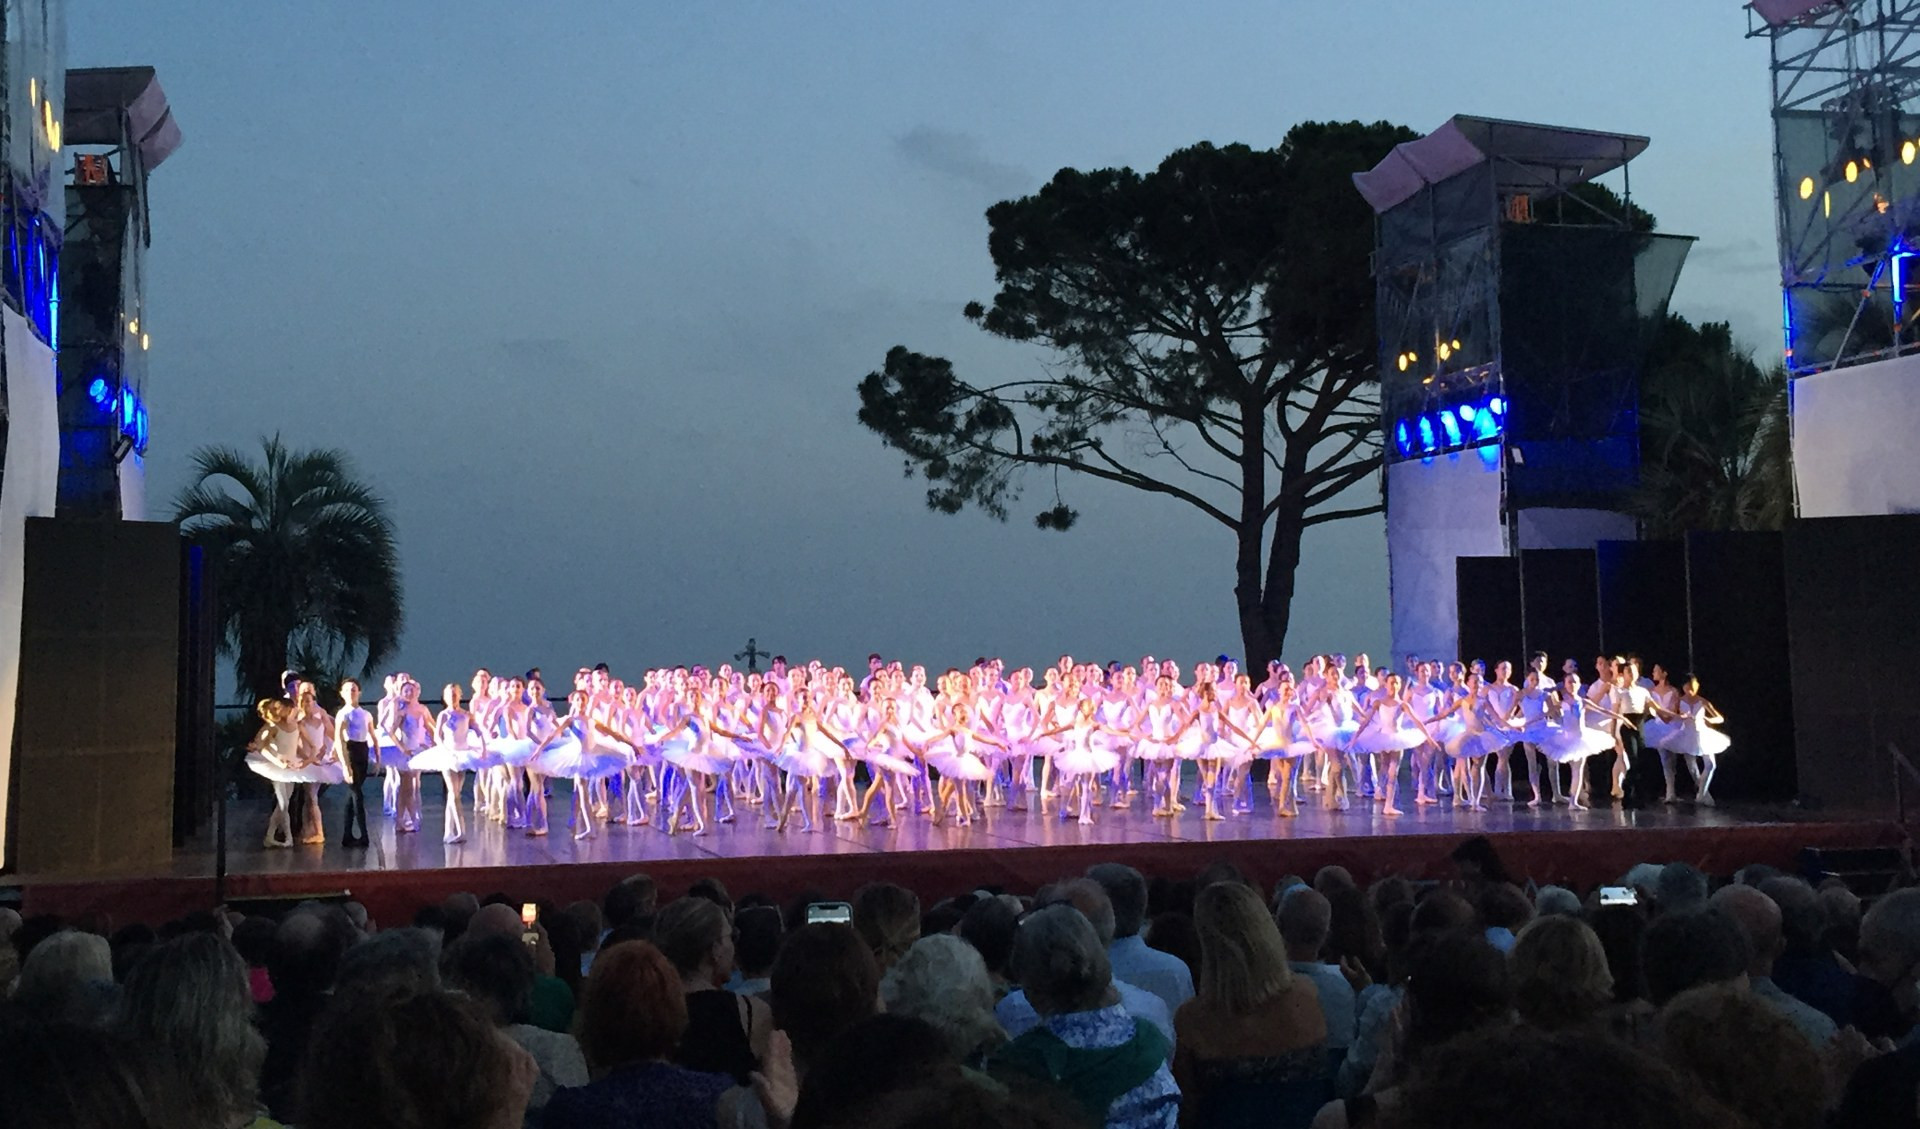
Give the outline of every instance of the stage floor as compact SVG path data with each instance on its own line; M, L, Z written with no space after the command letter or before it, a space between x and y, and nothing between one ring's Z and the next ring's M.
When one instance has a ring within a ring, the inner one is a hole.
M989 884L1024 890L1100 861L1125 861L1151 873L1191 874L1212 861L1229 860L1260 882L1338 862L1363 878L1389 872L1439 878L1451 875L1446 855L1464 836L1492 835L1520 877L1588 885L1610 880L1635 862L1683 859L1718 874L1752 861L1789 866L1801 845L1879 845L1891 831L1884 823L1811 818L1789 809L1681 804L1628 810L1610 805L1584 812L1489 800L1489 812L1460 811L1447 803L1388 818L1373 804L1356 801L1349 812L1325 812L1312 796L1297 818L1278 818L1261 789L1252 814L1206 822L1196 804L1177 818L1153 818L1137 799L1133 809L1097 809L1092 827L1051 815L991 808L971 826L933 826L916 816L891 829L848 820L809 832L764 830L759 810L743 805L736 823L713 826L705 836L669 835L652 826L598 825L593 839L573 839L568 784L555 783L550 834L539 838L473 819L468 794L466 842L442 844L443 788L427 781L422 832L401 834L378 809L378 781L370 783L372 844L364 849L342 848L345 790L331 787L321 801L328 843L269 850L261 844L270 804L263 796L231 805L222 896L274 898L347 893L377 908L384 920L457 890L565 900L596 898L621 876L644 869L670 891L700 876L719 876L737 893L756 889L782 898L813 889L844 897L862 882L889 877L935 897ZM81 912L117 903L122 913L157 920L212 903L218 862L210 832L189 842L155 873L47 883L21 876L28 911Z

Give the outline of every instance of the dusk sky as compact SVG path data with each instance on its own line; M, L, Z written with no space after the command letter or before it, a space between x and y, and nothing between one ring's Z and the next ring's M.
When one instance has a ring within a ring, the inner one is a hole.
M1037 531L1027 518L1051 500L1051 480L1036 477L1011 522L931 514L896 456L856 423L856 384L895 343L948 356L973 380L1031 371L1039 355L991 339L960 316L964 303L994 293L983 211L1068 167L1151 166L1197 140L1270 147L1303 119L1388 119L1426 132L1458 112L1647 134L1653 145L1632 167L1632 193L1669 231L1699 236L1674 304L1693 319L1726 319L1764 361L1779 354L1766 50L1735 1L1618 0L1607 5L1461 0L1449 3L566 3L72 3L68 7L69 65L155 65L186 139L153 180L149 290L152 517L166 517L200 444L257 448L262 435L345 450L393 506L409 616L398 662L431 688L483 664L496 669L725 661L752 636L773 650L855 664L871 649L939 666L995 652L1017 662L1238 652L1228 534L1182 504L1074 481L1062 489L1083 516L1070 534ZM1387 569L1382 522L1371 518L1312 532L1285 654L1387 649Z

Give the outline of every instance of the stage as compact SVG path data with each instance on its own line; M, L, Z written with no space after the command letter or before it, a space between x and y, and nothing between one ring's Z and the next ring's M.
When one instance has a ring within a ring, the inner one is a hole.
M845 821L812 832L763 830L759 811L743 806L737 823L714 826L707 836L668 835L650 826L599 825L595 839L572 839L567 784L554 787L552 833L537 838L468 816L467 842L443 845L440 785L429 779L422 832L400 835L378 808L378 783L370 784L372 845L364 850L340 847L345 793L336 786L322 798L328 843L267 850L262 843L268 808L263 798L234 803L228 814L225 897L233 901L348 894L388 925L409 918L417 906L460 890L561 903L598 898L621 876L645 870L672 896L700 876L718 877L736 894L757 890L783 900L808 890L843 899L864 882L882 878L911 887L927 901L986 885L1024 892L1100 861L1125 861L1151 875L1189 877L1212 861L1228 860L1264 886L1289 873L1308 875L1327 863L1345 865L1363 880L1386 872L1441 879L1453 874L1447 855L1463 837L1489 834L1517 877L1586 886L1610 880L1637 862L1682 860L1721 875L1752 861L1790 868L1803 846L1873 846L1902 841L1897 828L1883 821L1817 818L1785 808L1658 806L1631 811L1607 806L1584 812L1492 801L1484 814L1432 806L1389 819L1363 802L1344 814L1307 806L1296 819L1276 817L1262 792L1251 815L1206 822L1196 804L1176 819L1152 818L1142 808L1098 810L1092 827L1050 815L992 810L972 827L934 826L916 817L892 829ZM108 914L114 922L160 921L215 904L216 850L211 834L193 839L155 873L48 882L20 875L25 913Z

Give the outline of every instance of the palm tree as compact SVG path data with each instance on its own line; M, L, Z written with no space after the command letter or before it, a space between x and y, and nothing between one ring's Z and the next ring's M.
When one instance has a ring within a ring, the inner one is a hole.
M1640 424L1641 482L1632 506L1651 537L1675 538L1690 530L1780 530L1792 511L1791 456L1788 440L1787 377L1783 366L1762 369L1749 354L1736 347L1726 323L1709 323L1696 327L1674 315L1662 329L1642 387Z
M292 451L277 436L264 440L264 463L229 447L207 447L195 452L195 480L176 500L176 518L186 535L208 548L215 561L222 634L221 650L232 657L240 686L255 697L278 696L282 671L289 667L320 676L345 674L359 657L364 676L395 649L403 624L403 604L393 527L380 496L354 478L349 458L337 450Z

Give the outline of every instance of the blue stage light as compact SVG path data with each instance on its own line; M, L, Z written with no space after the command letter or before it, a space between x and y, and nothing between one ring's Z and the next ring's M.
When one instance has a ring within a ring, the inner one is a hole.
M144 453L148 446L149 430L149 414L145 406L141 403L136 410L135 422L132 436L136 451Z
M131 431L134 423L137 404L135 396L131 389L123 389L121 393L120 408L120 425L123 431Z
M1474 420L1476 412L1475 407L1471 404L1463 404L1458 409L1459 418L1464 422L1470 422Z
M88 386L88 396L98 406L105 406L110 396L110 386L105 377L95 377Z
M1458 447L1462 442L1462 435L1459 423L1453 411L1444 409L1440 414L1441 424L1446 435L1448 447Z
M1497 466L1500 458L1500 444L1496 443L1482 444L1476 449L1484 465L1490 468Z
M1395 430L1395 440L1397 449L1403 457L1412 454L1412 442L1407 423L1403 418L1397 424Z
M1433 422L1431 416L1423 415L1419 418L1418 427L1422 452L1433 452L1438 445Z
M1501 396L1493 396L1489 402L1488 406L1490 411L1496 416L1505 416L1507 409L1507 403Z

